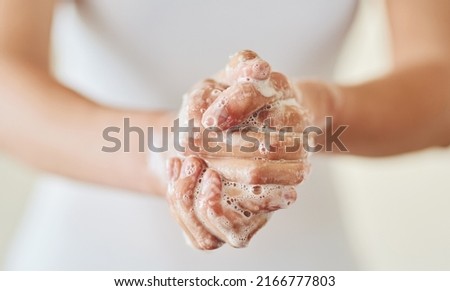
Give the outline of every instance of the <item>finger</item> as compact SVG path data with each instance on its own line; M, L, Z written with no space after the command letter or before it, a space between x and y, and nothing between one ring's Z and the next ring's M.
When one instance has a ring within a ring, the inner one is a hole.
M229 219L222 219L216 222L225 230L231 226L232 232L225 232L226 241L234 247L243 247L247 245L255 233L261 229L269 219L272 212L286 207L295 202L297 195L294 187L290 186L268 185L248 185L231 182L225 182L222 190L223 194L222 205L224 217Z
M226 86L211 79L207 79L200 82L193 87L190 92L183 96L183 102L179 116L180 116L180 126L198 130L203 130L203 127L201 123L202 115L211 104L225 88ZM194 146L196 149L200 144L201 134L194 130L192 133L180 131L178 136L180 140L180 145L187 149L184 154L187 155L193 153L198 154L198 151L192 152L190 147Z
M309 124L309 114L295 99L282 99L266 105L245 120L240 126L246 126L248 125L263 128L269 126L277 131L284 130L288 132L302 133Z
M173 158L169 158L167 162L167 173L171 184L177 180L180 174L181 166L182 164L180 159L175 157L171 157Z
M207 162L209 167L221 173L224 178L228 180L245 184L268 184L291 185L296 185L302 182L309 169L309 165L305 160L284 162L264 160L242 159L236 159L231 163L228 159L218 158L209 158Z
M190 232L180 215L179 210L177 196L175 190L175 186L177 182L181 168L182 163L180 159L176 158L169 159L167 164L168 168L167 167L169 178L169 184L167 196L167 200L172 214L175 219L182 229L185 236L187 243L196 248L200 248L196 240Z
M196 205L195 210L197 215L209 232L213 234L220 239L225 241L225 237L215 224L211 223L208 217L208 213L210 205L218 202L219 200L215 199L215 197L221 197L222 193L222 183L220 175L212 169L207 169L203 177L201 190L196 201ZM219 215L223 215L220 212Z
M201 207L198 207L199 212L199 216L203 217L205 224L210 231L232 246L240 248L247 246L253 235L267 222L268 214L252 215L250 212L241 210L231 201L229 195L227 200L222 199L221 183L219 175L215 171L208 169L205 174L206 179L212 182L212 184L205 184L199 196Z
M243 85L239 84L228 90L216 103L209 111L207 115L203 120L204 127L218 126L222 129L238 124L249 115L261 107L268 101L260 97L264 97L253 85L248 83L252 81L260 82L268 80L271 75L271 68L269 64L258 56L255 52L248 50L243 50L232 56L224 71L215 76L222 82L229 85L237 83L247 83ZM229 118L230 124L221 124ZM237 104L245 101L246 104ZM230 102L230 107L225 105Z
M209 127L216 126L223 130L239 124L246 120L259 110L267 107L269 109L271 104L278 100L293 100L280 102L279 114L284 115L283 108L289 105L298 107L298 103L296 103L297 93L293 88L286 77L282 73L273 72L269 80L262 82L248 82L250 81L239 82L227 88L207 109L203 114L202 123L204 127Z
M259 109L266 105L274 102L277 98L276 96L270 97L266 97L251 83L238 83L228 88L211 104L203 114L202 123L204 127L218 127L223 130L227 129L233 126L238 125Z
M307 155L303 142L303 137L301 134L289 133L289 132L273 136L273 135L266 137L266 134L258 132L249 132L243 133L239 132L235 132L230 134L219 136L219 141L214 139L208 140L211 137L208 133L208 137L203 136L201 141L193 147L187 145L186 150L186 154L197 154L203 158L207 159L212 158L235 158L257 160L285 160L292 161L305 159Z
M186 143L186 154L198 154L204 157L226 157L249 158L274 160L278 159L291 160L301 159L305 157L304 136L304 130L310 125L311 121L309 113L301 107L297 101L292 99L284 99L267 105L250 116L237 127L231 128L226 131L222 131L217 128L202 128L198 138L194 140L191 144ZM270 146L270 150L266 151L260 151L258 146L263 143Z
M188 157L183 163L180 171L179 178L174 183L173 192L170 196L170 204L177 219L193 246L200 249L208 250L218 248L224 243L206 230L195 214L194 207L194 203L198 182L204 168L204 164L200 159L193 157Z
M298 102L292 99L284 99L267 105L250 116L237 127L230 128L226 131L222 131L217 128L210 128L204 129L200 132L201 138L197 139L194 148L187 147L187 153L195 153L205 157L229 157L263 159L276 160L276 159L293 160L304 158L306 154L304 144L304 131L310 123L310 118L308 113L300 106ZM270 150L264 151L260 150L259 145L263 144L270 145Z
M248 81L253 80L267 80L270 76L271 69L270 65L266 61L262 59L254 52L250 50L243 50L231 56L229 62L226 67L223 77L223 82L228 84L232 84L243 79Z
M194 126L201 127L201 119L203 114L206 110L212 103L220 94L220 93L226 89L225 85L211 79L205 79L195 85L188 93L183 96L183 105L180 114L182 120L182 124L192 119L194 120Z
M240 208L247 210L254 214L266 213L275 211L280 209L284 209L295 202L297 198L297 193L294 186L287 186L275 185L245 185L249 190L244 191L237 201Z
M270 76L270 83L277 92L281 92L279 94L281 99L297 98L298 93L296 90L289 81L287 77L283 74L278 72L272 72Z
M227 65L225 70L221 71L215 75L215 79L223 83L230 85L236 82L248 81L263 81L270 78L271 85L277 90L284 90L287 96L294 94L293 88L285 75L278 72L271 72L271 67L266 61L262 59L254 52L250 50L243 50L230 57L230 61Z

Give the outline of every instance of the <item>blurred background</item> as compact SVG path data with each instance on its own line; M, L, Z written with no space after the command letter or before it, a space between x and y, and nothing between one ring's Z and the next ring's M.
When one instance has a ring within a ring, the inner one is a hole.
M339 207L344 215L347 234L360 270L450 270L450 149L431 149L425 151L396 157L377 159L350 157L330 157L333 162L334 177L339 193ZM359 9L358 16L347 40L336 69L336 79L344 83L355 83L381 75L389 69L389 37L386 17L381 0L362 0ZM9 243L26 207L28 197L38 173L0 153L0 270Z

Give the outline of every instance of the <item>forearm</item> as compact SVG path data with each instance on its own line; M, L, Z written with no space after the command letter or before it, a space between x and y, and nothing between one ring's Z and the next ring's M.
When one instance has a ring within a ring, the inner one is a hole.
M102 147L108 144L103 138L102 133L105 128L111 126L123 127L124 118L129 117L132 125L143 128L161 125L161 113L127 112L101 106L84 98L77 93L61 85L45 72L35 66L19 60L0 58L0 98L2 106L0 108L0 146L2 150L38 168L59 174L86 181L143 192L157 191L152 175L147 166L146 153L138 150L137 136L132 136L130 152L126 153L122 149L113 153L102 152Z
M351 154L370 156L380 156L397 154L421 149L434 146L448 146L450 142L450 80L450 62L441 59L437 61L425 60L421 63L398 66L390 73L380 78L352 86L343 86L314 81L301 81L297 83L303 94L303 101L311 110L315 116L315 124L324 123L325 116L333 116L333 129L343 125L348 127L339 138ZM325 142L325 134L317 138L321 143ZM332 131L331 127L325 130Z
M448 146L450 142L450 82L450 65L444 61L427 61L422 63L400 67L384 77L355 86L341 86L342 102L336 110L334 123L336 127L341 124L350 126L343 135L342 140L352 154L356 154L374 156L389 155L412 151L434 146Z

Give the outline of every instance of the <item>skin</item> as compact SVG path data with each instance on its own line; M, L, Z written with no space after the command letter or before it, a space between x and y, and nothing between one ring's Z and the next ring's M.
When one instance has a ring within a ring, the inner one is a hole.
M271 212L284 208L295 202L297 196L294 187L281 187L267 195L261 197L259 193L245 193L234 187L224 189L220 174L206 165L202 159L191 156L182 161L178 158L171 158L169 162L170 182L169 191L167 197L173 215L185 233L187 240L193 247L204 250L211 250L221 247L225 242L233 247L240 248L247 246L254 234L265 225L269 218ZM224 199L224 194L234 200L230 204ZM230 191L235 189L237 194Z
M121 126L125 117L129 117L132 124L142 127L152 126L159 127L170 124L174 114L168 112L150 112L128 111L106 107L92 102L80 94L64 86L54 79L49 70L49 54L50 32L54 0L0 0L0 135L0 149L5 152L37 168L85 181L147 193L163 194L166 187L148 167L145 154L137 152L137 141L132 141L131 153L116 152L106 154L100 151L104 142L100 134L106 126ZM371 156L381 156L397 154L435 146L448 146L450 142L450 39L450 2L446 0L387 0L388 13L391 25L392 45L394 67L390 73L380 78L354 86L342 86L314 81L299 81L294 85L302 91L303 96L301 100L313 113L315 122L319 125L324 115L333 115L335 127L341 124L350 125L342 138L352 154ZM246 118L249 114L262 106L259 102L254 108L249 107L233 113L239 113L223 125L223 129ZM267 69L263 65L261 70L254 66L250 71L265 79ZM215 112L204 120L227 120L228 116ZM229 93L245 92L244 88L239 87ZM209 232L215 233L212 227Z
M223 130L237 125L241 123L251 115L261 108L278 100L296 98L296 95L288 82L287 78L282 74L277 72L271 72L271 67L266 61L262 59L254 52L249 50L237 52L230 60L223 73L219 73L219 81L230 86L212 102L203 114L202 123L205 127L216 126ZM262 83L267 86L272 87L274 92L279 93L266 96L258 89L258 83ZM304 119L300 116L299 119Z
M277 151L285 148L283 142L276 139L271 139L271 147L278 150L270 154L270 160L265 159L269 154L263 153L258 148L248 154L238 149L231 152L226 151L226 142L217 142L215 146L221 146L223 150L215 154L201 149L203 131L210 126L219 126L218 131L224 124L216 124L217 118L210 124L203 119L204 115L221 108L235 116L254 115L254 127L263 128L265 118L272 118L274 131L291 124L296 131L303 123L303 112L300 106L291 105L265 108L270 104L288 99L295 100L295 93L283 75L279 73L272 73L269 64L250 51L241 51L231 58L222 75L218 80L208 79L196 85L184 98L184 105L180 113L180 121L182 125L191 119L194 125L200 127L200 134L183 141L185 145L192 143L200 147L200 151L187 151L185 155L193 154L198 157L189 156L183 161L175 157L169 163L169 173L178 173L180 168L195 169L188 178L172 179L168 197L168 201L173 214L193 247L205 250L217 249L225 242L234 247L238 248L247 246L254 234L265 225L270 216L270 212L285 208L296 200L297 194L293 185L299 184L303 179L307 166L305 160L306 154L301 147L297 151L290 153ZM265 82L274 95L269 97L259 94L257 82ZM227 187L229 181L241 185L248 189L261 189L262 194L236 187ZM242 128L245 119L229 118L233 122L227 125ZM248 97L240 92L246 88L258 95ZM253 104L260 104L261 108L242 112ZM225 103L239 100L238 104L230 107ZM262 134L256 135L260 142L264 140ZM269 192L267 187L261 186L268 184L274 189ZM286 157L290 157L289 162L279 162ZM237 148L242 140L232 146ZM207 171L202 176L202 170ZM261 160L254 159L261 156Z

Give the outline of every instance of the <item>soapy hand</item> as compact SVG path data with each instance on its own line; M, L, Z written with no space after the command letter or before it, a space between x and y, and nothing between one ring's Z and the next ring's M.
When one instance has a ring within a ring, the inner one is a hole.
M203 114L202 122L205 127L216 126L224 130L241 123L258 110L266 106L273 104L278 101L283 104L299 105L296 103L297 93L290 84L288 80L283 74L276 72L271 72L271 68L269 64L257 56L257 54L251 51L242 51L233 56L223 72L219 73L218 79L229 86L209 107ZM269 111L276 116L262 116L266 119L270 118L279 125L284 126L292 126L301 129L305 118L304 112L294 111L288 113L289 120L285 120L281 115L285 113L283 110L273 110ZM290 102L281 101L291 99Z
M169 176L171 180L168 193L168 199L172 212L183 230L192 246L205 250L217 249L225 242L234 247L245 247L256 232L267 222L270 212L286 207L295 201L296 197L295 189L291 186L269 185L249 185L223 180L217 171L207 167L202 159L192 156L182 161L178 158L172 158L169 163Z
M225 70L218 75L217 80L209 79L198 84L185 96L180 116L180 125L187 125L189 120L193 120L194 127L200 128L200 132L184 139L186 150L185 155L192 155L183 160L173 157L169 162L169 169L170 184L167 196L171 210L193 246L200 249L214 249L219 247L225 242L234 247L245 247L252 237L269 220L271 212L286 207L294 202L296 198L295 185L300 183L308 171L307 154L302 146L302 131L308 123L307 114L297 102L297 92L293 89L284 75L271 71L270 65L251 51L242 51L231 58ZM215 141L213 146L216 150L212 151L203 144L205 130L210 130L212 126L217 128L209 133L217 134L224 130L229 130L231 139ZM260 130L247 132L247 136L254 138L251 144L241 133L250 127ZM276 134L267 135L261 128L270 127ZM253 151L242 151L243 147L255 146ZM189 145L194 145L199 148L195 152Z

